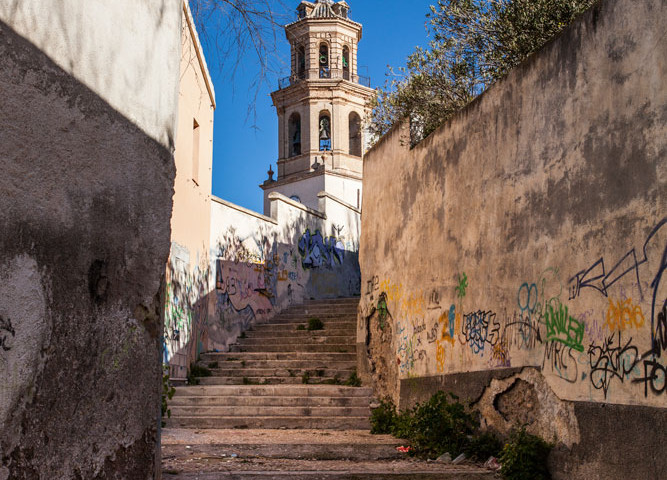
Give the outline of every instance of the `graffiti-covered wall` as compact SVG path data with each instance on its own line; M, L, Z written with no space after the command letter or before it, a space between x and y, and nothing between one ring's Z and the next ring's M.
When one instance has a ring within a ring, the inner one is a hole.
M452 390L477 404L486 424L505 432L520 422L549 440L555 438L567 454L555 470L564 478L660 478L667 475L665 461L651 453L666 441L667 280L662 277L667 264L667 167L665 146L667 109L664 21L667 8L661 1L608 0L595 6L561 36L410 151L407 126L398 126L365 156L363 233L361 240L362 291L358 337L361 367L380 395L390 394L404 406L424 399L438 389ZM620 434L635 437L638 425L648 428L630 454L612 441Z
M235 341L238 335L255 323L265 322L290 305L313 299L359 296L360 278L358 259L359 211L328 196L320 196L320 210L312 210L275 192L271 197L272 217L267 217L215 198L212 207L211 258L211 293L208 298L208 317L205 329L208 341L208 349L224 350Z

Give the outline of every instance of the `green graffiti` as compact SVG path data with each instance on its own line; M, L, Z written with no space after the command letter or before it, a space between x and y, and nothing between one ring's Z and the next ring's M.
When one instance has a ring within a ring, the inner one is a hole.
M557 341L580 352L583 352L584 323L578 321L569 315L567 306L558 303L555 309L552 305L547 305L545 316L545 320L547 332L547 341Z
M457 296L457 297L461 299L465 297L466 291L466 290L468 286L467 276L465 272L463 272L463 273L457 276L458 280L458 284L455 289Z
M377 311L379 315L378 320L379 318L379 329L383 331L386 325L386 320L389 315L386 299L386 295L384 292L380 294L377 305Z

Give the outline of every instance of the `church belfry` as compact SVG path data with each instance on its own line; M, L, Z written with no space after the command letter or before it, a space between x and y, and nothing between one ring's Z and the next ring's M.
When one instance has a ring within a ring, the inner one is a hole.
M268 215L268 193L279 192L312 208L317 208L319 192L324 191L354 206L359 207L362 179L362 157L365 141L363 123L368 111L368 102L373 94L369 79L359 75L357 64L358 43L362 34L362 25L349 19L350 6L344 1L318 0L314 2L302 1L297 8L297 19L285 27L286 35L291 47L291 75L279 81L279 89L271 94L279 122L279 152L277 180L264 182L265 211Z

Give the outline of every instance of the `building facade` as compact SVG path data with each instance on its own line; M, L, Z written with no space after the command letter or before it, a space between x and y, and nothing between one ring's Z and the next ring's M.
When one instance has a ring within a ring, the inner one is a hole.
M170 365L171 378L186 378L188 368L203 347L201 330L207 313L204 299L209 291L209 252L210 248L213 128L214 113L216 105L214 89L192 15L187 1L182 1L183 14L181 40L180 73L177 125L174 154L176 169L171 226L171 248L166 274L165 321L163 362Z

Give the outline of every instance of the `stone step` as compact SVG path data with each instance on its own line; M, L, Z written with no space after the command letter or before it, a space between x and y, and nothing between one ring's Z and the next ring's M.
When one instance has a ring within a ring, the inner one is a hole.
M242 360L215 362L203 363L215 373L219 369L231 370L250 369L258 369L271 368L288 370L303 369L320 369L324 368L341 369L354 369L356 366L356 362L352 360L337 361L327 360L257 360L250 359L246 360Z
M320 344L356 344L356 336L351 335L337 336L324 334L303 336L299 335L289 336L283 336L276 338L268 336L263 336L257 337L247 335L243 338L238 338L238 345L257 345L274 344L278 342L282 345Z
M323 336L355 336L356 329L352 328L327 328L320 330L309 331L305 330L299 330L288 325L271 326L274 328L255 328L245 332L247 338L260 338L293 337L302 339L311 337L316 338Z
M346 330L352 332L356 331L357 326L356 321L323 321L324 326L322 330L307 331L307 322L299 321L292 321L288 322L284 322L270 323L252 326L254 327L246 332L255 331L278 331L289 330L297 332L298 331L310 333L317 332L325 332L328 330ZM297 330L301 326L306 327L306 330Z
M396 451L396 446L405 445L405 441L385 435L372 435L366 430L319 430L237 429L215 430L167 428L162 430L163 479L170 480L180 479L217 480L222 478L300 480L347 480L380 479L401 480L492 480L495 473L467 463L456 465L422 461Z
M217 377L213 376L209 377L198 377L199 385L296 385L300 384L321 385L344 385L349 376L341 375L337 377L331 376L310 376L306 383L301 375L299 376L257 376Z
M343 297L327 299L309 300L304 301L304 305L323 304L345 304L347 303L356 305L360 302L360 297L359 296L355 297Z
M178 406L227 406L231 407L238 406L271 406L312 407L363 407L368 408L369 402L369 398L362 396L357 397L349 396L345 397L323 396L312 397L302 396L191 396L179 395L172 398L168 403L170 408Z
M397 460L405 457L405 455L397 452L395 447L402 444L396 438L392 444L375 444L371 443L363 444L295 444L291 443L278 445L256 444L218 444L210 443L203 445L191 445L187 452L192 455L217 455L224 458L234 454L243 459L288 459L301 460L305 459L322 461L345 460L367 461L371 459L376 460ZM183 445L162 445L163 458L180 455L183 449Z
M163 480L219 480L223 478L232 478L238 480L491 480L495 478L493 473L482 469L456 468L450 467L441 471L416 471L396 472L394 464L384 466L374 465L374 471L363 469L356 469L346 461L342 461L340 466L328 465L319 469L317 464L305 467L306 471L286 469L276 470L267 469L265 464L257 465L258 470L234 471L232 476L221 476L220 472L194 473L166 472L163 476ZM336 468L332 471L328 471L324 468Z
M210 362L214 361L223 362L227 361L254 360L301 360L317 362L330 361L356 361L356 354L349 352L254 352L237 352L233 353L227 352L202 353L201 357L203 362Z
M332 429L336 430L353 429L370 429L369 415L367 414L362 416L333 417L327 416L255 416L247 417L225 416L173 416L166 421L168 428L255 428L278 429L282 428L291 429Z
M364 407L336 407L304 406L269 406L265 405L255 406L203 406L199 405L191 406L180 406L174 405L170 407L172 417L253 417L257 416L278 417L368 417L370 413L368 406Z
M292 352L316 352L339 353L356 353L356 344L323 344L302 343L298 344L278 344L256 345L244 345L234 344L230 345L230 353L239 352L277 352L289 353Z
M297 317L301 318L304 317L308 318L313 317L324 318L347 317L352 317L356 318L358 314L357 308L346 308L342 309L336 308L310 308L290 309L284 310L274 317Z
M346 368L336 368L332 366L324 366L317 368L312 365L300 368L280 368L276 367L260 368L247 367L238 369L237 368L225 369L217 368L211 369L212 377L273 377L289 377L300 376L304 373L308 372L311 376L322 377L347 376L356 370L356 365L351 365ZM208 377L199 377L203 379Z
M307 327L308 323L311 318L316 318L321 321L325 325L331 325L340 324L345 326L350 325L356 325L357 321L357 315L340 315L324 317L326 316L296 315L280 315L269 319L265 322L255 324L253 327L260 327L264 325L269 325L273 324L280 325L287 323L291 323L304 325Z
M373 389L365 387L353 387L333 385L254 385L232 386L211 386L199 385L195 386L175 387L175 397L178 396L217 396L221 397L226 396L271 396L292 397L296 396L319 397L370 397Z

